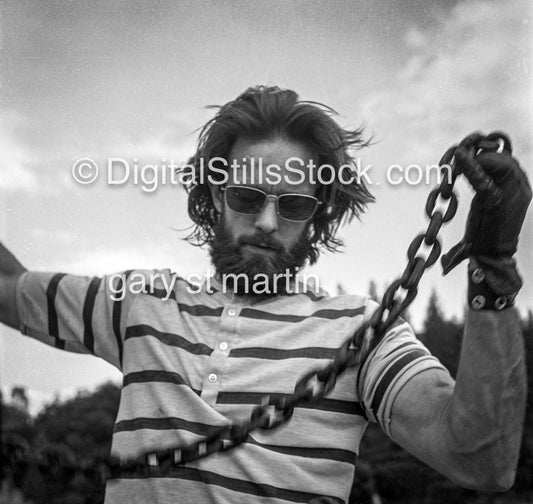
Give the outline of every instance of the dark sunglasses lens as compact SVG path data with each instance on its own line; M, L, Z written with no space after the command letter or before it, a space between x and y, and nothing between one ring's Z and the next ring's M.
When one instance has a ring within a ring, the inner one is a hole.
M250 214L259 213L264 205L265 198L265 194L260 191L254 189L243 187L227 187L225 191L228 205L233 210L240 213Z
M281 195L278 202L278 206L280 214L285 219L297 221L304 221L310 218L313 214L316 208L318 202L315 198L302 195Z

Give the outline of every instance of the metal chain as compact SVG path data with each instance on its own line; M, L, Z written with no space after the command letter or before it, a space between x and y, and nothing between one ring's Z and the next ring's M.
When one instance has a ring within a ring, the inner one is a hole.
M456 214L458 201L453 189L459 171L454 162L456 145L447 150L439 162L442 178L440 185L431 191L427 199L425 211L430 221L426 230L413 239L407 250L407 265L401 276L392 282L383 295L381 303L371 317L360 326L338 349L331 363L323 369L310 371L297 382L292 395L265 395L261 404L253 409L249 421L215 428L203 439L187 446L180 446L145 453L135 459L120 459L111 457L108 463L100 461L84 464L50 464L50 459L34 459L36 465L49 473L56 474L62 469L72 474L82 474L103 480L111 478L138 476L154 476L170 473L181 465L201 459L215 453L233 449L247 440L249 434L256 429L271 430L287 422L292 417L295 407L318 402L333 389L339 376L348 368L363 365L368 356L417 295L419 283L426 269L434 265L441 254L441 245L437 236L443 224L451 220ZM505 135L495 132L486 137L478 134L468 136L460 144L476 153L482 150L497 150L509 141ZM21 457L18 449L19 457L16 453L10 457L12 463L16 463ZM374 335L369 343L367 333L370 329Z

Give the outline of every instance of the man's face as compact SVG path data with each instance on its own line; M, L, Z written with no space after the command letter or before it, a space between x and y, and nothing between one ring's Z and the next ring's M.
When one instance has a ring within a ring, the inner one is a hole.
M247 214L236 211L229 207L225 193L220 186L212 186L212 195L215 206L221 215L220 220L215 229L215 238L210 253L218 275L243 273L247 275L251 286L254 280L254 276L260 273L271 278L276 274L284 274L288 269L293 275L305 262L309 253L309 241L307 235L310 219L303 222L297 222L285 219L277 211L277 201L270 198L255 213ZM279 138L274 139L254 140L239 139L232 148L228 164L237 166L234 170L230 169L229 180L227 186L241 186L260 189L269 195L296 194L315 196L316 184L310 183L306 167L315 160L310 150L302 144ZM291 167L297 167L301 173L295 174L285 168L287 160L296 157L299 161L291 163ZM281 177L272 177L268 180L266 168L272 164ZM232 285L234 289L242 293L242 286ZM278 287L282 290L283 281ZM306 178L300 182L303 174ZM297 180L298 184L290 183Z

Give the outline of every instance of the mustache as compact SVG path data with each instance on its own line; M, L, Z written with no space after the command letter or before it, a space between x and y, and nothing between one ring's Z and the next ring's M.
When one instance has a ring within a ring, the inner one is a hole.
M277 240L266 234L257 233L250 236L243 236L239 237L237 241L239 246L248 245L252 245L266 247L271 248L279 252L283 251L284 249L281 243Z

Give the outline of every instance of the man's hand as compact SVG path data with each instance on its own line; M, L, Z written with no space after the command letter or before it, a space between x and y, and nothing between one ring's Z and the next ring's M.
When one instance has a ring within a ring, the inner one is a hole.
M496 132L486 136L475 133L465 138L455 150L455 162L457 167L467 178L476 192L470 210L464 238L446 254L441 258L445 275L466 258L472 258L490 271L487 281L496 294L512 294L517 292L521 286L521 280L517 272L512 256L516 253L519 235L532 194L531 188L526 175L511 154L511 142L505 134ZM499 140L500 148L495 150Z

